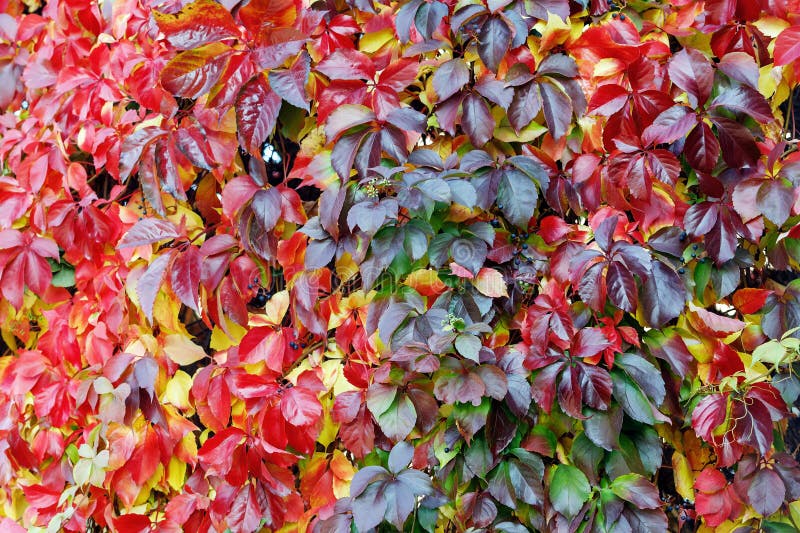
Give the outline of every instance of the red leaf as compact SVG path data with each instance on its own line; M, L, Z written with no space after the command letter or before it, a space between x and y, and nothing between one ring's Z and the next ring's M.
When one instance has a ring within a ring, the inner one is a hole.
M232 466L234 455L234 450L240 446L244 441L246 437L245 433L241 429L230 427L221 430L205 442L198 452L198 459L200 463L205 469L208 475L223 476L229 472Z
M747 324L737 319L722 316L698 307L690 305L690 312L688 315L689 320L692 325L698 332L714 337L723 338L733 333L741 331Z
M370 57L360 51L349 49L340 49L325 58L316 66L315 70L324 74L332 80L372 80L375 75L375 68Z
M199 294L199 288L202 266L203 257L196 246L190 246L183 252L177 255L173 264L171 271L171 287L173 291L183 304L192 309L200 316L201 316Z
M601 328L591 327L587 327L579 330L573 341L572 347L570 353L572 357L581 358L590 357L609 347L610 343L603 332Z
M270 87L267 79L263 74L259 74L248 82L242 89L236 103L236 112L240 145L252 154L260 153L262 145L273 131L281 105L281 98Z
M767 297L774 292L768 289L750 288L741 288L733 294L733 305L743 314L752 314L758 312L764 305Z
M589 102L587 113L605 116L609 116L614 114L620 110L628 101L630 94L628 90L619 85L613 84L599 86L592 96Z
M295 426L309 426L314 424L319 420L322 415L322 408L317 396L310 391L300 387L292 387L285 391L281 400L281 411L287 422Z
M173 223L167 220L158 218L148 217L140 220L122 237L117 245L118 249L145 245L179 237L177 229Z
M176 14L165 14L153 10L153 16L160 29L165 35L169 43L177 49L185 50L199 47L205 44L229 38L237 37L240 32L229 11L220 4L212 0L198 0L186 5Z
M435 70L432 79L433 87L439 98L439 102L446 100L458 92L468 83L470 76L469 70L463 60L456 58L443 63L439 68Z
M774 52L774 62L775 66L789 65L800 58L800 25L796 26L792 26L783 30L776 38Z
M724 422L727 410L727 397L720 394L713 394L704 398L700 401L692 412L692 426L696 434L709 443L713 440L713 432L718 426Z
M188 98L196 98L206 93L217 83L228 64L229 57L233 53L233 49L221 43L215 42L196 49L184 51L171 60L164 68L161 74L161 80L163 87L175 95Z

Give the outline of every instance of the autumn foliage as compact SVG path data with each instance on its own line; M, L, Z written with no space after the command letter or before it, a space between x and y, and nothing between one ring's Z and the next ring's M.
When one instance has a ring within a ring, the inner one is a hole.
M800 393L800 155L795 101L800 80L800 3L796 0L325 0L0 0L0 349L0 531L310 531L325 533L360 531L732 531L739 527L779 532L800 530L800 440L790 421Z

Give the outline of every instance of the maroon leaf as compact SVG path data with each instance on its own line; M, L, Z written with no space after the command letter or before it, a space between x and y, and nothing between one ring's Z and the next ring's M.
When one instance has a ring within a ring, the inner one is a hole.
M671 268L660 261L653 261L651 275L647 277L643 287L640 301L644 316L648 324L652 327L660 327L669 321L679 316L684 309L686 298L686 289L679 275Z
M637 287L633 276L630 271L617 261L613 261L609 265L606 278L606 282L608 295L612 302L619 308L629 312L634 313L636 309L638 300L637 295Z
M542 100L540 95L539 84L531 82L520 86L515 92L507 114L509 122L516 131L520 131L531 123L531 122L538 114L542 106Z
M783 503L786 493L786 489L782 479L775 471L768 468L764 468L757 471L750 482L747 492L747 497L750 504L757 512L766 517L776 512Z
M642 140L645 145L665 143L671 143L683 137L694 127L697 122L697 116L693 113L691 109L683 105L676 105L659 114L655 119L652 124L645 129L642 135Z
M459 91L469 82L470 72L466 64L463 59L457 58L443 63L439 68L435 70L432 79L433 87L439 98L439 102L446 100Z
M709 126L701 121L698 125L687 137L684 152L690 165L695 169L706 172L711 172L716 165L720 152L720 145Z
M714 99L709 108L722 107L738 112L748 114L757 121L766 124L774 120L771 108L769 104L762 94L750 87L742 85L736 85L725 90Z
M260 153L262 146L274 129L281 104L281 98L270 87L266 77L260 74L249 81L242 89L237 100L236 107L239 140L241 147L253 154Z
M492 137L495 126L495 121L484 99L476 93L468 93L461 104L463 108L462 125L472 144L477 148L479 148L486 144Z
M724 117L712 116L711 120L716 125L722 156L725 162L731 167L736 168L755 165L761 155L760 151L750 130L743 125L733 120Z
M572 103L568 95L560 88L553 83L548 82L544 82L539 85L541 93L543 112L549 130L554 139L560 139L568 133L573 112L572 107Z
M290 69L282 70L271 70L268 75L269 82L272 89L284 100L294 106L309 111L308 95L305 87L309 77L311 60L309 55L304 51L294 63Z
M696 107L705 103L710 95L713 83L714 70L708 58L696 49L687 47L674 54L668 66L668 72L673 83L688 93L692 98L692 106Z
M271 187L267 189L258 190L253 197L251 205L254 215L254 219L263 232L269 232L276 226L281 214L281 195L277 188Z
M478 35L478 53L481 59L488 68L496 73L506 53L511 42L511 31L505 21L500 16L493 16L488 18L481 28Z
M202 267L203 256L195 246L190 246L184 252L177 255L171 270L171 280L170 284L173 291L183 304L195 311L200 317L199 287Z
M585 419L581 411L583 403L582 398L582 392L580 386L578 372L573 366L566 366L559 382L557 390L559 405L565 413L572 417L580 419Z

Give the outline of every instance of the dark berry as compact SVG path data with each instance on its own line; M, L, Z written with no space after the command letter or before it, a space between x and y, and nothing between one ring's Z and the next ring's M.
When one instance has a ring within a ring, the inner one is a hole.
M678 271L679 274L685 274L685 268L679 268Z
M298 345L296 342L293 341L289 343L290 348L294 349L298 349L299 346Z
M501 210L505 207L504 206L503 204L497 204L497 208Z
M613 13L612 16L612 18L616 19L618 16L618 14L617 13Z
M496 228L500 225L498 220L494 219L490 221L491 226Z
M449 453L450 452L450 448L449 447L445 447L443 451L446 453Z
M698 256L694 253L692 253L691 256L692 258L696 258Z
M512 240L516 240L518 236L517 235L516 233L511 233L510 237Z
M513 260L515 266L519 266L521 262L519 258L515 258L514 261Z
M620 15L620 20L623 21L625 21L626 20L626 16L623 14Z
M307 346L308 345L304 342L302 343L300 343L300 347L302 348L306 348Z
M698 248L698 244L693 244L692 247L693 250L697 250Z
M524 250L528 249L528 244L526 243L522 243L521 248Z
M687 237L687 233L686 231L682 231L679 237L680 242L681 241L685 241Z

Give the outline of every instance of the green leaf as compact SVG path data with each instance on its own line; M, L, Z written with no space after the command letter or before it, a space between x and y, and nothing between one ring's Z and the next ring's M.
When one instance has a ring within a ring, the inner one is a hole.
M786 355L786 351L783 345L776 340L771 340L756 347L752 354L752 363L763 361L777 366Z
M555 509L566 517L570 518L574 517L588 500L591 493L591 488L585 475L577 468L571 465L560 464L555 467L551 481L550 488L550 499Z

